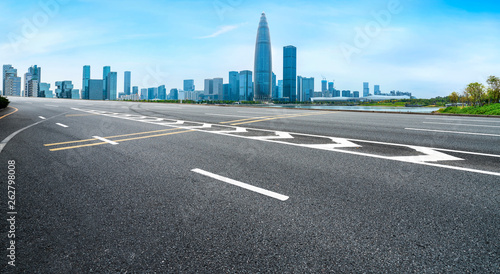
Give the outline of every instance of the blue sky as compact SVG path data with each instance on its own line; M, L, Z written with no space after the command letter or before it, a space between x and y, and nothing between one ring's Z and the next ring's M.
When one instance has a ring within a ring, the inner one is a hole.
M83 65L92 65L92 79L102 78L102 67L108 65L119 74L118 91L123 91L123 71L132 70L132 85L147 87L165 84L168 88L182 88L183 79L195 79L196 89L203 90L203 79L221 77L227 82L229 71L253 70L255 39L261 11L266 12L270 29L273 52L273 69L280 80L282 76L282 47L291 44L298 48L298 75L316 78L315 88L319 91L321 79L335 80L336 89L362 90L362 83L368 80L373 93L373 84L379 84L383 92L394 90L409 91L419 98L445 96L454 91L460 91L470 82L484 82L490 74L500 76L500 3L495 1L395 0L373 1L361 0L343 1L309 1L211 0L207 1L121 0L50 0L32 1L2 0L0 4L0 64L12 64L23 75L29 66L37 64L42 67L42 80L54 86L55 81L72 80L76 88L81 88L82 69Z

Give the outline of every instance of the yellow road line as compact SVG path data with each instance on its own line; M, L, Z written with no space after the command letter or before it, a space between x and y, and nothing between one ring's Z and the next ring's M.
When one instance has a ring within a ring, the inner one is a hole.
M127 139L120 140L116 140L113 142L124 142L134 140L150 138L159 137L164 136L178 134L194 131L196 130L188 130L186 131L174 132L170 133L153 135L139 137ZM80 145L76 146L66 147L51 149L48 151L57 151L73 149L77 148L94 146L108 144L107 142L103 142L99 143L89 144L84 145Z
M194 130L185 130L187 131L183 131L170 133L163 134L153 135L146 136L133 138L120 140L116 140L113 142L122 142L134 140L149 138L164 136L177 134L189 132L196 131Z
M150 133L163 132L167 131L176 130L180 128L172 128L174 129L169 129L152 131L136 133L120 135L105 137L102 138L108 139L120 137L130 136L146 134ZM46 146L52 146L68 144L77 143L87 142L91 141L95 141L98 139L87 139L85 140L71 141L58 143L48 144L43 145Z
M243 119L230 121L222 122L220 124L232 123L237 122L250 120L261 119L266 118L277 117L275 116L265 116L263 117L256 117Z
M289 118L300 117L316 115L323 115L328 113L315 113L313 114L304 114L289 116L278 116L271 118L256 120L249 121L245 122L231 124L232 126L246 124L272 120L279 119L285 119Z
M13 107L8 107L16 110L12 112L0 117L0 119L2 119L18 111L18 109Z
M107 142L99 142L101 143L97 143L82 145L67 147L57 148L51 149L48 151L56 151L72 149L77 148L86 147L95 146L99 145L108 144ZM94 140L96 140L95 138Z

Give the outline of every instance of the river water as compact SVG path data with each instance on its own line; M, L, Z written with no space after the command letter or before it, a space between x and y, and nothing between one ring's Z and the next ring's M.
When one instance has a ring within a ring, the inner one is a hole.
M439 107L395 107L373 106L319 106L297 105L266 105L263 107L281 107L303 109L316 109L320 110L324 109L333 110L346 110L369 111L393 112L401 112L424 113L431 113L440 109Z

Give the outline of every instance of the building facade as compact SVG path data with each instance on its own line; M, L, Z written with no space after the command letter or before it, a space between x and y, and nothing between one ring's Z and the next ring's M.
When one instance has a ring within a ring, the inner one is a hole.
M270 33L267 20L265 13L262 13L258 29L255 49L254 72L254 101L269 101L272 97L272 57Z
M291 46L285 46L283 50L283 93L282 98L287 99L291 102L297 101L297 51L296 47L289 45Z

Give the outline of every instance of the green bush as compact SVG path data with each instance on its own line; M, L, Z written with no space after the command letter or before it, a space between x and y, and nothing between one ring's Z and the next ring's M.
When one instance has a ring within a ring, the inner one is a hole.
M7 98L0 96L0 109L5 108L9 105L10 101Z
M448 107L444 109L440 109L439 112L444 113L465 114L487 115L500 115L500 104L490 104L492 105L478 106L466 107L462 108L458 107Z

